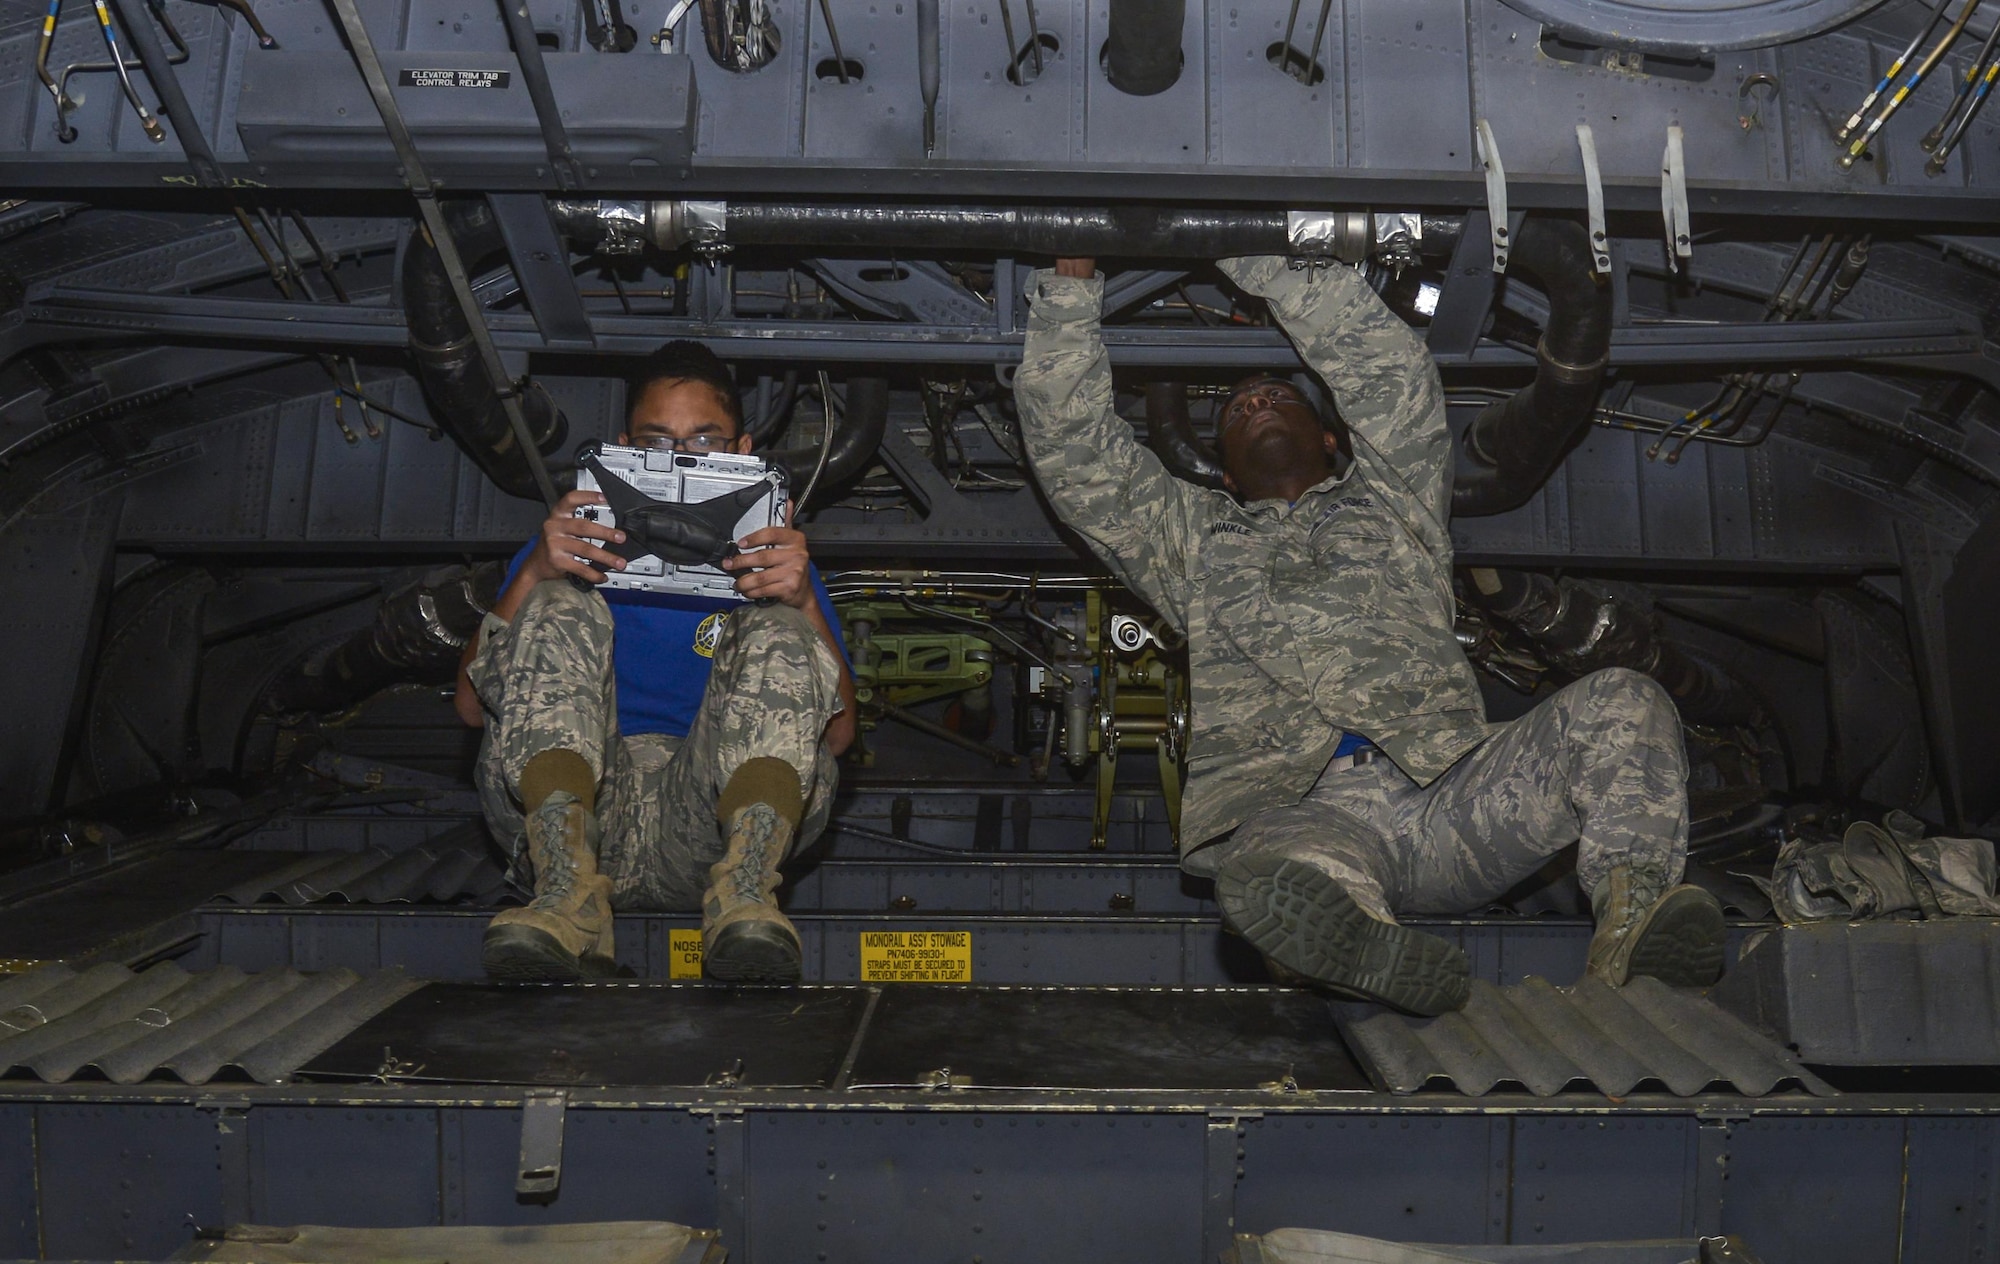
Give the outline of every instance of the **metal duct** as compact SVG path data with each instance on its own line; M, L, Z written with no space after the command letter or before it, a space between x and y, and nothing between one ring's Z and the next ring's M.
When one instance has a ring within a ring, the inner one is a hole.
M831 438L832 445L818 483L822 500L827 489L835 488L865 468L874 458L885 435L889 390L886 378L851 378L846 386L845 411ZM819 446L762 452L763 459L784 469L791 487L803 490L820 460Z
M1563 220L1531 219L1524 224L1510 253L1509 269L1532 275L1549 297L1550 314L1536 353L1537 374L1530 386L1482 410L1459 444L1452 503L1453 514L1474 516L1502 513L1527 503L1589 426L1608 362L1612 306L1611 290L1595 279L1590 243L1582 225Z
M1147 97L1165 91L1178 80L1183 66L1181 39L1186 7L1185 0L1110 0L1108 37L1104 52L1105 72L1110 83L1124 93Z
M1276 254L1359 262L1374 253L1449 255L1459 233L1462 220L1360 210L1180 209L1145 206L1073 207L987 205L849 204L675 200L634 201L557 199L550 208L560 229L575 243L603 254L631 254L650 248L718 254L737 246L778 245L908 252L931 251L1029 255L1209 259L1258 254Z
M1223 485L1224 469L1219 459L1195 434L1191 420L1185 383L1155 382L1147 384L1145 396L1149 446L1169 470L1181 478L1199 485L1220 489Z
M410 350L417 363L417 375L440 425L502 490L527 500L541 498L528 462L519 449L499 395L502 384L493 382L481 361L469 327L456 302L439 253L420 225L413 233L405 253L402 275L403 302L410 330ZM460 199L442 203L445 220L471 276L506 260L505 246L497 221L484 199ZM541 452L550 453L562 445L567 435L567 421L544 392L523 393L519 401L531 435Z
M506 566L497 561L439 571L388 596L371 625L350 637L318 663L302 663L275 683L267 696L266 708L275 713L334 712L348 709L390 685L410 680L449 680L462 651L498 597Z
M1685 720L1697 723L1758 725L1765 719L1764 708L1753 691L1724 667L1662 635L1653 611L1641 601L1597 583L1575 578L1553 579L1540 573L1476 568L1470 573L1481 604L1496 618L1516 628L1534 642L1545 661L1562 672L1579 677L1604 668L1621 667L1639 671L1658 681L1671 694Z

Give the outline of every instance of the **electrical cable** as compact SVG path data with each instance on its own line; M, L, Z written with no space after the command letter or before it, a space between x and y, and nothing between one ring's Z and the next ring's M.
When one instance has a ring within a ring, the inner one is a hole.
M795 501L794 515L803 512L817 487L827 464L833 444L835 425L833 394L827 373L823 370L818 373L822 395L824 418L823 436L817 462L803 494Z

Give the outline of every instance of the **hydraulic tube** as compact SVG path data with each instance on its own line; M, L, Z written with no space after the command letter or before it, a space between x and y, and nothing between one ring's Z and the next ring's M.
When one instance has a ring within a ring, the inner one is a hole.
M1481 411L1459 445L1451 508L1454 514L1472 516L1502 513L1527 503L1590 424L1608 362L1611 326L1611 290L1595 280L1589 239L1582 225L1563 220L1529 219L1513 244L1509 268L1532 275L1548 295L1550 314L1536 351L1537 373L1532 384Z
M516 440L498 391L514 385L493 382L482 363L470 329L456 301L438 251L419 226L408 243L402 273L403 301L410 329L410 350L416 361L419 379L440 425L502 490L523 498L540 498L532 471ZM483 198L442 201L445 220L472 274L504 258L505 248L498 223ZM567 421L545 393L530 390L518 400L532 437L543 454L557 450L567 435Z
M1140 258L1212 259L1255 254L1278 254L1359 262L1395 239L1425 255L1449 255L1460 230L1460 219L1370 213L1364 210L1180 209L1145 206L1073 207L989 205L853 204L671 200L635 201L558 199L551 206L558 227L576 244L606 254L632 254L648 248L718 253L737 246L778 245L850 249ZM1408 230L1413 222L1420 228L1413 243Z
M1122 92L1137 96L1151 96L1167 90L1179 79L1183 65L1181 38L1187 0L1110 0L1108 37L1105 52L1105 67L1108 81Z

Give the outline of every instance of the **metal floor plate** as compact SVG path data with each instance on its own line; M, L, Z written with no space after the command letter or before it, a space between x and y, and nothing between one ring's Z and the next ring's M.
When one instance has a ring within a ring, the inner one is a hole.
M1367 1077L1346 1051L1325 1000L1310 993L1277 988L1189 989L942 987L937 986L736 988L691 984L484 985L434 984L383 1012L300 1069L302 1080L425 1083L827 1089L972 1087L1005 1090L1367 1090Z
M1345 1050L1325 999L1311 992L1278 988L1190 989L921 987L887 988L854 1064L855 1087L973 1087L984 1089L1250 1090L1295 1084L1302 1090L1367 1090L1369 1081Z
M830 987L748 988L642 983L543 985L438 983L385 1011L299 1070L299 1077L316 1080L383 1080L416 1083L696 1087L731 1083L760 1088L808 1088L832 1086L868 1004L864 989Z

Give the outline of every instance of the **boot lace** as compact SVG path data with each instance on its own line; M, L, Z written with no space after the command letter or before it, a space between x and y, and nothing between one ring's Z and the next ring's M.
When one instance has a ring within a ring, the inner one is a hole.
M737 827L743 836L742 860L730 872L728 878L732 894L740 899L757 902L765 902L764 877L765 863L773 841L775 814L769 807L759 804L748 809L739 817Z
M575 850L570 835L569 802L550 802L543 805L537 812L532 828L540 846L536 873L538 890L529 907L552 908L561 905L571 897L579 871Z

